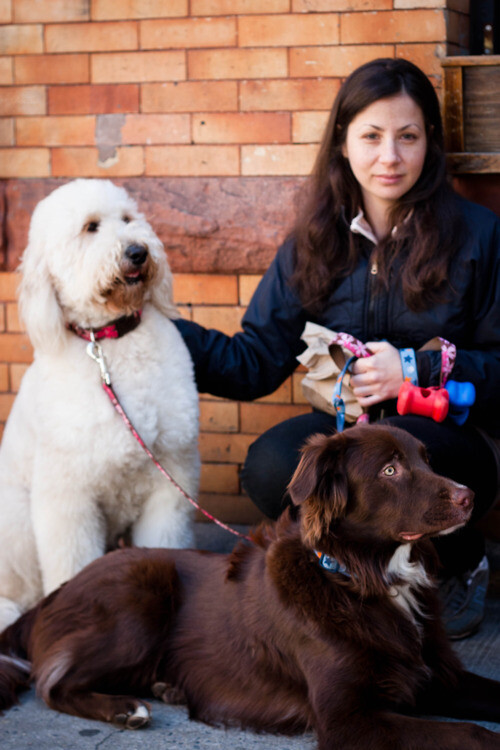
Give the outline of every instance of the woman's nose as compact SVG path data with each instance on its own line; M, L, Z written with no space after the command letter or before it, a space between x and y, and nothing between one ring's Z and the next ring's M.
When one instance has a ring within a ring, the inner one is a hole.
M383 141L382 146L380 157L379 157L381 162L390 164L393 163L398 162L400 159L399 151L397 146L397 142L393 139L388 138Z

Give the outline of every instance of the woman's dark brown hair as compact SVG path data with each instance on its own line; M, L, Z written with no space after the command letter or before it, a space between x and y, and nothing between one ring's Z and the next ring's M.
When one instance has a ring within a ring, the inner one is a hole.
M413 310L422 309L443 298L449 264L457 248L460 222L455 195L447 181L442 124L438 99L430 81L418 67L404 59L376 59L355 70L343 84L334 102L312 174L307 186L307 194L294 229L296 244L296 269L292 280L306 309L314 313L319 310L331 291L334 280L351 272L358 259L357 243L347 226L363 205L361 190L342 151L349 124L363 110L376 101L406 92L422 110L426 127L427 151L422 173L414 186L397 202L390 217L391 225L399 227L397 232L379 243L376 249L379 282L387 286L389 273L397 256L404 258L400 278L406 303Z

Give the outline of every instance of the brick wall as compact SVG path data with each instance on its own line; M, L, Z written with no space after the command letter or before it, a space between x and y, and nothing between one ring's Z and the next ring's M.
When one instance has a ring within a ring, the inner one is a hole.
M165 244L175 276L175 296L184 314L205 325L235 332L252 292L291 223L295 198L312 165L326 117L342 79L363 62L379 56L403 56L419 64L441 90L440 57L466 48L468 0L141 0L0 0L0 217L2 221L0 291L0 423L4 422L33 353L17 317L14 271L25 243L30 214L37 201L57 185L77 176L110 177L132 191ZM206 505L232 521L251 520L257 516L240 492L238 470L253 437L276 422L306 409L300 390L299 372L273 395L254 403L239 403L201 396L202 497Z

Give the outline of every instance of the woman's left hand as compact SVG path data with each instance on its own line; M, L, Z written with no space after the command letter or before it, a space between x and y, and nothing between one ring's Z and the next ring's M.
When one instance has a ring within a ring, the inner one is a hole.
M357 359L353 365L350 381L350 385L361 406L366 407L393 398L397 398L400 387L403 382L403 376L399 351L389 343L384 341L367 342L366 347L372 352L372 356Z

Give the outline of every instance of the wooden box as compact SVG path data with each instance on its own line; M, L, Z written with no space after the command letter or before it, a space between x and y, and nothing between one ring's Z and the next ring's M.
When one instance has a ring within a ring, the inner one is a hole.
M500 55L482 55L480 56L459 56L445 58L442 62L444 77L444 126L450 171L455 174L466 173L500 173Z

